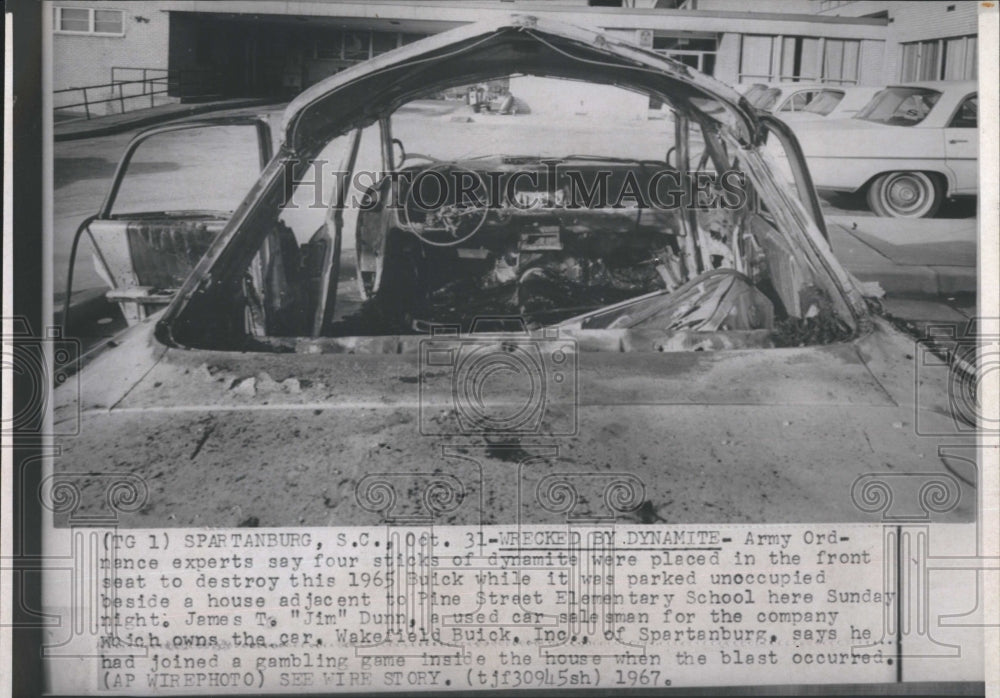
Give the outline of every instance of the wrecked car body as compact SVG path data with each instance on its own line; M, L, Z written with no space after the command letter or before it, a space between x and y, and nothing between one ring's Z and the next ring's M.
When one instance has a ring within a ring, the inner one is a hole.
M149 499L129 525L376 524L389 516L360 496L369 475L446 476L461 482L462 504L439 514L443 523L564 521L564 513L537 504L546 476L569 472L593 482L619 473L637 480L637 496L667 521L826 521L878 519L879 512L858 504L856 484L867 474L890 468L947 477L958 497L947 515L960 521L974 511L975 472L942 462L937 438L915 435L917 414L928 433L955 435L946 375L927 374L917 403L912 341L870 310L858 286L833 256L810 177L793 134L773 117L759 116L732 89L660 55L591 31L518 15L504 22L469 25L401 48L311 86L287 107L279 149L207 247L188 244L196 212L159 216L156 234L125 233L191 250L182 284L176 268L153 284L121 281L114 299L131 304L133 328L82 370L79 404L66 391L55 415L81 414L81 435L63 440L60 467L82 472L108 466L136 473L149 483ZM444 139L420 141L431 127L408 116L421 96L510 74L609 85L671 106L671 119L648 125L600 125L608 139L583 138L590 152L569 149L557 127L519 117L515 127L543 129L530 150L501 150L469 125L469 143L449 124ZM314 224L298 225L293 201L321 190L327 196ZM112 244L97 242L108 266L134 271L136 262L110 262ZM336 174L320 187L315 163L332 163ZM401 495L394 515L427 505ZM484 356L484 389L467 359ZM369 148L376 164L365 171L359 155ZM424 193L420 184L452 184Z

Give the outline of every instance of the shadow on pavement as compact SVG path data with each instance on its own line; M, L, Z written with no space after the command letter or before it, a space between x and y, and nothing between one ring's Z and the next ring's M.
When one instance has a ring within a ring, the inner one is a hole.
M95 157L69 158L63 158L55 157L53 167L53 186L57 189L77 181L89 179L111 179L117 165L117 160L113 161ZM181 168L177 162L136 162L129 167L129 174L146 174L175 171Z

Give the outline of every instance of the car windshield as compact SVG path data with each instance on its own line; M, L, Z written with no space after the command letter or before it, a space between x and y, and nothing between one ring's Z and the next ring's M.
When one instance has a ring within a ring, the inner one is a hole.
M844 92L832 90L823 90L813 98L813 100L805 107L803 111L823 116L829 115L840 103L844 97Z
M756 108L766 111L771 111L778 102L783 92L778 88L767 88L755 95L751 102Z
M511 76L429 92L392 109L391 114L330 141L269 216L264 205L246 227L259 246L243 266L212 271L218 304L236 304L220 316L242 320L223 329L211 321L186 341L230 348L283 351L358 351L359 340L424 335L443 325L470 329L482 318L512 318L527 331L557 327L569 332L653 332L659 350L788 346L840 340L852 334L853 320L842 294L804 236L804 211L765 155L745 148L708 118L726 109L715 99L675 96L676 103L617 86L534 76ZM213 314L201 308L186 310L189 329Z
M876 123L891 125L910 126L918 124L925 119L941 96L939 91L918 87L891 87L882 91L865 107L857 113L856 118Z
M757 97L768 89L766 85L757 83L759 84L754 84L744 93L744 97L752 104L754 104Z

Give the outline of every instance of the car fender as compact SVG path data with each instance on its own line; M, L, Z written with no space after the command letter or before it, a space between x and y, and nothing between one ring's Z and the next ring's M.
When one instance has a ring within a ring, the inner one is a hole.
M864 191L879 176L890 172L907 171L917 171L937 175L944 181L947 195L951 195L956 185L955 173L941 160L931 159L901 159L890 161L875 159L859 159L853 162L838 158L808 158L809 167L817 189L821 191L857 192Z

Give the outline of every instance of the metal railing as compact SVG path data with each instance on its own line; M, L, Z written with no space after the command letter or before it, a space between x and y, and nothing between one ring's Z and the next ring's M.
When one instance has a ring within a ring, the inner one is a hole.
M221 91L221 75L215 71L199 69L183 69L173 70L154 68L112 67L110 83L65 88L53 91L54 102L59 100L58 95L78 94L77 101L53 106L56 112L82 109L84 118L89 120L95 116L107 115L107 109L102 113L95 113L96 106L108 104L117 104L117 110L110 113L124 113L132 110L156 106L156 96L167 96L182 99L196 97L204 98L219 95ZM119 76L129 72L139 75L137 79L123 79Z
M158 78L169 77L170 70L163 68L132 67L114 66L111 69L111 83L114 84L137 79L144 83L149 82L151 76Z

